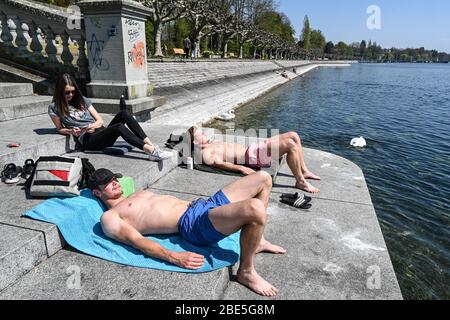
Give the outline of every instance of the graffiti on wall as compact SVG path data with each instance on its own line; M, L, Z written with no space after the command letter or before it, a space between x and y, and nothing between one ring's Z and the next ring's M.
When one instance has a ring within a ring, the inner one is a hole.
M129 42L133 42L137 40L141 35L142 25L138 22L134 20L130 19L126 19L125 21L125 25L126 25L128 30L127 32L128 36L128 40Z
M128 52L128 64L132 64L135 67L141 69L139 68L144 68L146 65L146 59L145 54L146 56L145 49L145 45L143 41L138 41L138 42L134 44L133 48Z
M87 41L87 44L90 55L90 57L92 57L93 66L97 69L101 71L105 71L109 70L110 66L109 62L103 57L104 47L104 45L105 41L99 40L97 38L94 32L91 37L90 41Z

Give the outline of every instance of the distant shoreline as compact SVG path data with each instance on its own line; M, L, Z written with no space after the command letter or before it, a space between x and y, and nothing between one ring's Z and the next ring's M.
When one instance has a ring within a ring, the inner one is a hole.
M399 61L359 61L359 63L364 64L372 64L370 63L377 64L418 64L450 64L450 60L449 62L437 62L431 61L427 62L411 61L413 62Z

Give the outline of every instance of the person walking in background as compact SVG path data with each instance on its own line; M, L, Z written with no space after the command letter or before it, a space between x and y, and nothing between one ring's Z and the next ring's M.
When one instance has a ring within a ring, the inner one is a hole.
M192 49L192 57L193 59L197 59L199 56L198 51L199 53L199 43L196 41L194 41Z
M184 50L186 59L188 59L191 47L191 42L188 36L183 40L183 42Z

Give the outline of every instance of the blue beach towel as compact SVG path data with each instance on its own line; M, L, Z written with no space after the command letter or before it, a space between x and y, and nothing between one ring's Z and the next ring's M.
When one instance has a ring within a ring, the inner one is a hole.
M159 236L147 237L149 239L157 242L169 250L177 252L189 251L205 256L205 264L203 268L195 271L184 269L161 260L152 258L133 248L110 239L104 234L99 220L106 209L102 203L94 196L90 190L83 190L80 197L65 199L54 198L46 201L29 211L23 214L23 216L57 225L66 242L74 248L86 254L99 258L121 264L130 266L184 273L201 273L213 271L234 265L239 259L240 248L239 233L233 235L212 246L206 247L197 247L183 240L179 235Z

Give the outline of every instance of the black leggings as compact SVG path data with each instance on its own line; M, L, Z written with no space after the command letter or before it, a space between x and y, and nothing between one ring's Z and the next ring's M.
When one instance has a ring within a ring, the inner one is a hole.
M128 110L123 110L115 116L107 128L103 127L99 128L92 134L86 134L83 138L83 149L89 151L97 151L113 146L117 139L121 137L128 143L133 146L142 150L143 150L145 144L143 140L147 138L147 136L139 124Z

